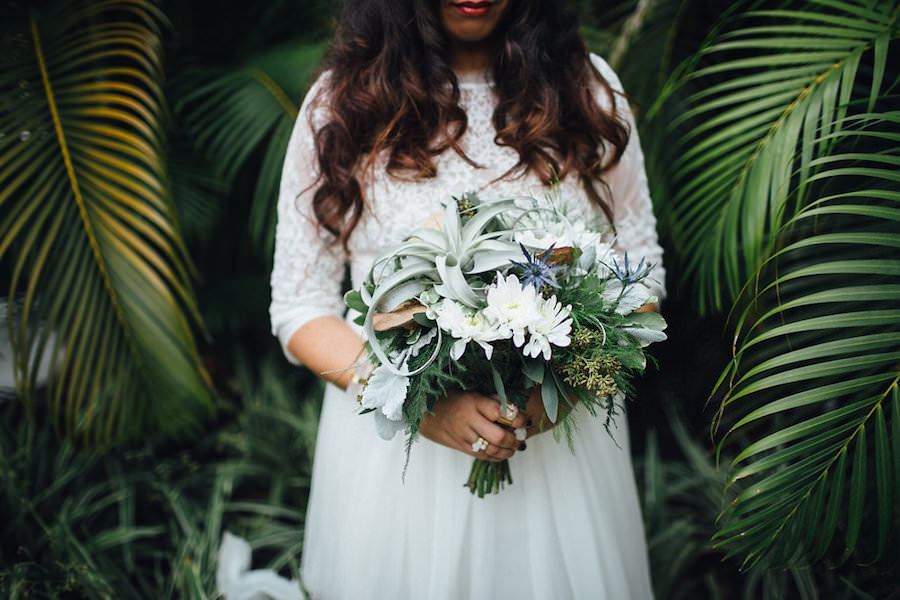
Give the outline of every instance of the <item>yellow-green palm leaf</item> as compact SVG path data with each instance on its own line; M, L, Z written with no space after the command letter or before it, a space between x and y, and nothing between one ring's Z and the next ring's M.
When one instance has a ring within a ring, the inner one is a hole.
M733 359L716 386L723 397L716 425L729 423L724 442L742 445L730 468L729 503L719 520L718 546L749 564L805 566L839 549L838 559L858 552L860 560L873 561L885 556L900 527L894 508L900 500L900 256L900 118L891 95L899 73L889 57L900 31L900 4L895 0L811 0L786 4L790 9L749 12L730 21L702 52L681 82L696 86L680 124L687 129L676 167L678 188L671 211L675 240L705 305L719 308L736 301L733 311L739 315Z
M825 149L817 145L821 133L841 131L851 100L871 109L884 85L890 40L900 33L896 0L812 0L791 5L802 9L753 11L744 15L739 27L721 34L701 51L695 67L681 82L699 91L687 98L688 108L676 125L686 122L693 124L683 137L680 155L675 166L677 184L672 208L674 231L689 273L699 285L702 305L721 309L737 296L745 282L773 251L774 235L805 201L806 189L794 190L795 177L805 178L814 167L811 161Z
M900 111L848 116L842 133L818 137L817 142L834 142L832 152L811 162L821 170L801 182L815 191L819 199L802 208L780 231L784 244L764 266L739 329L736 357L721 383L728 386L722 406L727 419L735 421L729 437L739 435L746 443L729 468L733 497L719 524L720 545L751 563L764 559L776 564L808 564L826 554L837 541L847 557L863 539L875 541L860 560L873 561L896 545L900 517L895 509L900 499L900 211Z
M43 358L52 364L46 391L50 413L62 420L68 436L107 442L133 438L145 432L179 433L194 426L211 408L211 387L199 360L191 325L197 316L186 270L187 258L174 220L163 167L164 158L161 119L165 112L161 91L159 16L156 3L148 0L70 0L7 10L5 27L17 29L0 76L0 153L0 255L12 265L9 318L19 392L29 401L36 397L36 368Z

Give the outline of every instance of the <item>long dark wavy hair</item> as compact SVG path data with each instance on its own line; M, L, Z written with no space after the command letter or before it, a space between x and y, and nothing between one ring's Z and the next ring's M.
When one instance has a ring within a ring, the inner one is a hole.
M435 156L450 150L477 167L464 153L459 143L467 128L466 112L459 107L460 93L456 76L450 67L451 43L441 24L438 0L345 0L332 46L322 68L330 73L318 99L328 101L329 121L316 132L315 144L320 175L312 206L318 222L344 246L366 207L360 175L373 165L374 158L387 150L387 171L396 177L427 178L436 176ZM532 171L547 185L556 177L577 176L589 198L600 206L612 224L610 201L600 196L595 184L603 184L602 176L620 160L628 141L629 131L617 113L601 110L594 97L598 83L614 105L612 89L588 59L588 53L579 35L576 13L559 0L512 0L492 36L490 72L498 102L492 116L496 143L516 149L520 159L512 171Z

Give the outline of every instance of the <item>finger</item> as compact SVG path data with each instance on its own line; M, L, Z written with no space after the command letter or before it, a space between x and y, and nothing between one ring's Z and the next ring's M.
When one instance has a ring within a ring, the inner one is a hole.
M508 401L505 405L498 399L496 399L492 396L485 396L490 401L484 402L479 402L477 405L479 412L486 418L499 424L507 426L513 429L523 426L526 420L522 410L512 402Z
M475 426L482 436L490 443L493 450L492 455L501 450L505 450L513 452L517 449L519 442L515 437L515 433L493 422L485 421Z
M485 420L473 427L472 437L480 437L486 440L488 444L486 448L481 449L477 453L480 458L496 460L503 460L511 457L515 452L520 442L516 441L514 435L494 423Z
M515 429L525 427L528 419L527 415L524 412L520 411L516 418L512 420L510 424L509 424L511 428Z
M490 421L497 421L502 415L502 406L500 401L489 396L481 396L476 403L476 408L481 415L486 419Z
M527 420L524 416L521 420L517 420L511 425L506 425L501 422L496 422L499 426L512 433L515 439L519 443L526 440L528 436L527 430ZM518 451L524 448L518 447ZM520 425L518 426L512 426L514 425Z
M495 421L503 425L512 426L515 420L519 418L520 414L520 410L518 406L512 402L508 402L500 405L500 413L498 417Z
M491 444L482 436L478 436L475 441L466 449L462 451L476 458L492 462L498 462L510 457L515 453ZM483 444L479 440L484 440Z
M510 458L515 454L515 450L501 447L490 443L488 447L484 452L482 452L480 457L487 460L496 461L502 461Z

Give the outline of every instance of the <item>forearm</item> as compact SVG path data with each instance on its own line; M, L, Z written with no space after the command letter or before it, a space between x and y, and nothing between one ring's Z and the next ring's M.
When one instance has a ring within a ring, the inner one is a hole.
M347 388L354 373L356 364L364 358L364 343L360 336L348 326L346 322L339 318L331 316L315 318L305 324L293 335L288 343L288 350L299 360L313 372L343 389Z

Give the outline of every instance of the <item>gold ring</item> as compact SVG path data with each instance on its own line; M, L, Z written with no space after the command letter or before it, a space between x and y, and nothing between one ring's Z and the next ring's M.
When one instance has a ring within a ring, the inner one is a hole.
M483 451L487 449L489 445L489 443L486 439L481 436L479 436L476 441L472 443L471 447L473 452L479 452Z
M507 402L501 406L501 414L497 421L506 425L511 425L513 420L518 416L519 410L517 406L511 402Z

